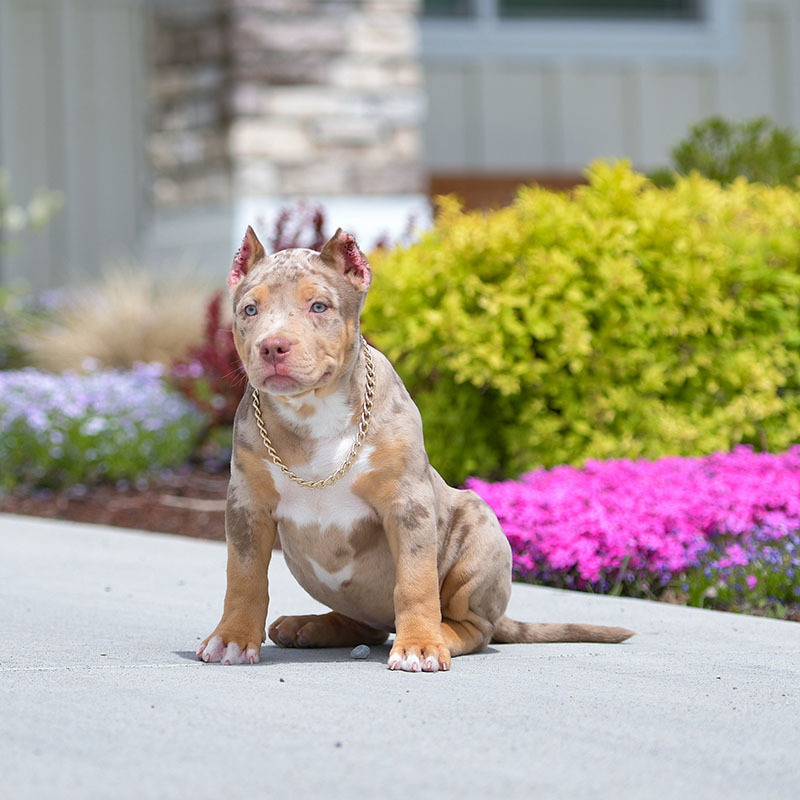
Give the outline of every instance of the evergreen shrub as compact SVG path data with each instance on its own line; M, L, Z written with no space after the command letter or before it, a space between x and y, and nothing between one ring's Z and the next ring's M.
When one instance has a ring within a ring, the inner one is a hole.
M800 138L789 128L780 128L766 116L735 122L714 115L693 126L685 139L681 140L671 152L674 170L660 169L649 175L658 185L668 186L674 183L676 173L687 175L693 171L724 184L730 183L740 176L770 185L781 184L795 186L800 174Z
M431 461L448 480L460 483L467 475L495 478L562 463L581 464L590 459L702 455L744 443L762 450L784 450L800 437L800 192L788 187L767 187L740 179L725 187L694 174L663 190L622 162L592 165L588 184L569 195L526 186L511 206L491 212L465 212L454 198L442 198L436 224L416 244L373 254L374 286L364 312L364 333L393 360L421 409Z

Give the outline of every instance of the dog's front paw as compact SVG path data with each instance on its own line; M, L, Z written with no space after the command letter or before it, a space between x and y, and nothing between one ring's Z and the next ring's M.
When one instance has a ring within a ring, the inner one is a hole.
M389 655L388 666L390 670L399 670L413 672L433 672L449 670L451 659L449 650L444 642L440 640L407 640L397 638L394 643Z
M215 633L208 637L197 650L197 658L205 662L219 662L224 665L241 664L256 664L260 658L260 644L245 637L233 635L228 635L220 631L215 631Z

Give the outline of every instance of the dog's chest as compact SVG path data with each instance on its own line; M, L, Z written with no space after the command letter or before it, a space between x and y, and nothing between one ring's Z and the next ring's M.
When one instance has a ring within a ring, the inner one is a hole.
M311 596L339 612L373 625L390 626L393 621L394 566L375 510L352 491L353 484L368 466L371 446L364 445L349 471L335 483L325 488L312 490L298 485L282 474L275 480L280 496L275 513L284 556L290 571ZM335 448L336 458L319 457L302 471L315 480L330 475L343 462L349 451L351 442Z
M365 444L358 453L350 469L334 483L323 488L313 489L295 483L272 463L269 467L280 498L274 513L278 522L290 522L295 528L311 528L321 534L333 528L345 533L362 521L374 515L373 509L353 491L353 484L368 466L371 447ZM310 462L297 469L298 476L313 481L323 479L334 473L344 462L348 456L354 439L342 437L334 440L325 440L316 450Z

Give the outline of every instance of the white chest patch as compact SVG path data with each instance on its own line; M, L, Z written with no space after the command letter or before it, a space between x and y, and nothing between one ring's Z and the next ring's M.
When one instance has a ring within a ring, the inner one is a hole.
M298 485L281 473L271 461L265 460L271 471L280 499L275 512L278 519L287 519L299 526L314 525L323 531L330 526L336 526L346 531L357 522L373 514L373 509L352 491L353 481L367 469L372 446L364 444L350 470L335 483L322 489L311 489ZM301 477L313 480L323 479L337 470L346 458L354 439L349 437L336 442L332 441L322 448L312 461L297 470Z
M287 398L284 405L278 406L278 411L289 424L297 425L308 428L311 437L319 439L326 439L337 436L343 427L347 426L353 414L353 410L342 395L338 393L323 398L317 397L314 393L297 398ZM309 406L313 409L312 413L301 414L300 409Z
M352 580L353 572L353 562L349 563L336 572L330 572L324 568L315 560L309 557L308 560L311 565L318 580L327 587L334 591L338 591L346 581Z

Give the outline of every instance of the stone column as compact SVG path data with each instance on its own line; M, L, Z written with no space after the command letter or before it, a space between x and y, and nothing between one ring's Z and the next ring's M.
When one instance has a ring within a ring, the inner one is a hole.
M281 206L301 197L324 206L331 226L351 228L362 239L401 232L411 214L426 215L421 147L425 103L418 49L418 0L161 0L152 17L152 121L150 151L154 171L153 198L157 214L164 211L191 238L189 219L206 220L215 208L229 230L225 247L235 244L244 225L262 221L265 228Z

